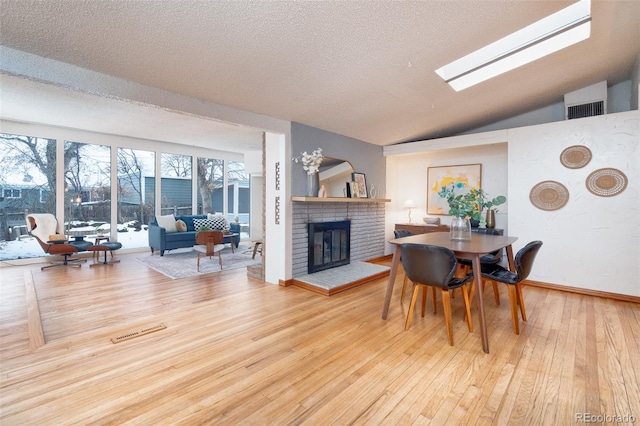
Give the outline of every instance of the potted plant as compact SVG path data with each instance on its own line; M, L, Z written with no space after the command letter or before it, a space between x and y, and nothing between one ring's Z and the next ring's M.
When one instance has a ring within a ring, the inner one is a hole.
M456 193L456 187L453 183L442 187L438 193L440 197L445 198L449 206L449 212L454 218L450 227L452 239L466 240L470 240L470 231L471 225L470 220L476 220L480 226L486 224L485 218L482 214L484 210L495 211L494 207L506 202L506 197L500 196L490 199L486 193L481 189L471 188L467 193Z

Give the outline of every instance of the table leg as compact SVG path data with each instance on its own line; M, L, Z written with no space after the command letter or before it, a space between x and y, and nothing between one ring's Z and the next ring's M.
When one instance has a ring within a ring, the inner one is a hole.
M384 303L382 315L382 319L386 321L392 294L397 272L397 269L400 262L401 250L401 245L395 245L395 250L393 255L392 260L387 288Z
M474 276L475 285L478 290L477 302L480 322L480 327L483 350L485 353L489 353L489 346L487 332L483 298L484 291L483 290L483 282L481 274L480 254L474 254L472 261L472 265Z
M515 266L513 252L511 245L506 246L506 247L508 261L509 269L511 272L515 272Z

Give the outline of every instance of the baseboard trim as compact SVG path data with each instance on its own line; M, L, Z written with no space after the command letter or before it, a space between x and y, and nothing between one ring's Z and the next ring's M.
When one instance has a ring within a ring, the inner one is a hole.
M634 303L640 303L640 297L615 293L580 288L555 284L548 283L530 280L524 280L523 284L535 287L543 288L560 291L592 296Z

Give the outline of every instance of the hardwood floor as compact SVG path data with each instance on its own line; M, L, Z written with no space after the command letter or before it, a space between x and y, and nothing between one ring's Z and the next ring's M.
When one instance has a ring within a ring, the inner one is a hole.
M173 281L133 260L134 255L123 255L119 264L108 267L40 271L38 265L1 268L0 305L0 425L129 424L152 425L172 424L323 425L333 424L384 425L433 424L563 425L576 423L578 414L640 417L640 308L635 304L532 287L523 288L529 322L521 324L521 335L513 335L506 291L501 287L501 306L495 306L491 290L484 293L491 353L483 354L478 329L470 334L463 320L461 297L452 299L455 347L448 346L441 306L435 316L429 308L422 319L417 311L410 330L403 331L406 309L399 304L403 275L399 274L387 322L381 319L386 282L384 278L327 298L299 288L270 285L246 277L244 269ZM33 306L27 306L34 288L45 344L34 350ZM115 344L110 338L163 323L166 329ZM474 303L472 314L477 322Z

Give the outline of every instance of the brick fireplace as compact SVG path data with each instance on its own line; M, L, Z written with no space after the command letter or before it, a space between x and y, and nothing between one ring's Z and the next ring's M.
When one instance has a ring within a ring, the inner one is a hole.
M293 201L293 220L292 229L293 247L292 274L294 278L308 274L309 246L309 223L350 221L350 233L349 256L351 262L367 260L383 256L385 245L385 206L384 201L374 200L359 200L358 202L308 201Z

